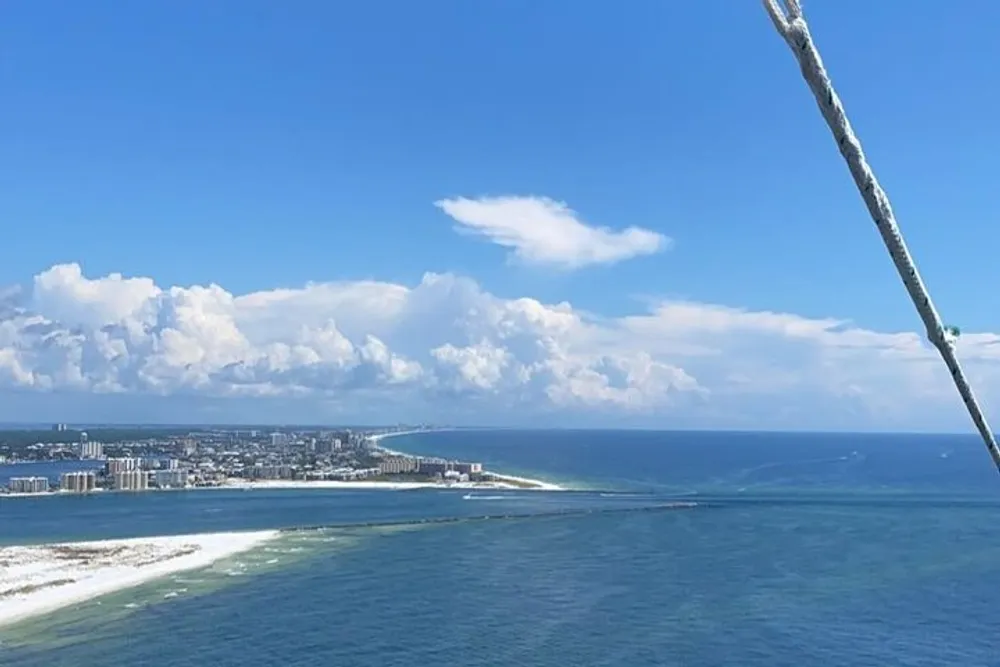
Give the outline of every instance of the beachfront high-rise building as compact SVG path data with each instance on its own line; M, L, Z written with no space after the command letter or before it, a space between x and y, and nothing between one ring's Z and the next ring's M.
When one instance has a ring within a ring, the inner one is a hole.
M30 477L14 477L10 479L8 485L10 492L15 493L43 493L49 491L49 481L47 477L34 476Z
M283 464L277 465L256 465L248 470L249 474L252 479L293 479L295 471L291 465Z
M98 459L103 458L104 454L103 449L103 443L88 441L81 439L80 448L80 459Z
M412 457L400 456L390 456L382 459L379 463L379 469L381 474L399 474L414 473L418 471L420 464L418 459Z
M424 458L419 460L419 470L422 474L431 475L442 475L446 472L453 469L453 463L444 459L436 458Z
M481 474L483 471L481 463L473 462L454 461L437 458L426 458L419 460L419 469L421 473L431 475L442 475L451 471L466 475Z
M148 470L175 469L179 466L179 459L167 458L156 456L151 457L143 457L138 459L138 468Z
M148 483L149 475L146 471L137 469L118 471L113 476L115 490L144 490L148 489Z
M459 461L454 463L454 470L458 471L459 473L468 475L475 474L480 474L483 472L481 463L475 462L465 462Z
M316 443L316 452L323 454L327 454L340 451L341 449L341 440L338 438L325 437L327 438L320 437Z
M153 480L156 485L161 488L182 488L187 486L188 482L188 471L174 468L175 469L158 470L153 473Z
M135 458L109 458L105 465L105 470L108 476L113 476L120 472L134 471L140 469L139 460Z
M96 486L96 474L92 471L77 471L62 474L60 480L60 488L65 491L80 493L85 493L95 490Z

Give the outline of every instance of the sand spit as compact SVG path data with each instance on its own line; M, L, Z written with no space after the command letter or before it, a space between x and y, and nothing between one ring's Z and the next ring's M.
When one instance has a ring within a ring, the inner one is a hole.
M0 547L0 626L4 626L120 590L130 588L173 573L205 567L223 558L249 550L279 536L279 531L259 531L126 539L28 546Z

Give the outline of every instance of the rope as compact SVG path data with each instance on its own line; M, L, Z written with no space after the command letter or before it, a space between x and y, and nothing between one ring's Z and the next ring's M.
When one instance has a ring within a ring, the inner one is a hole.
M762 0L776 29L788 44L800 65L802 74L813 93L823 116L834 136L835 140L901 278L926 328L928 340L937 348L947 367L966 407L996 466L1000 470L1000 449L955 355L953 338L943 325L910 255L895 220L889 201L866 160L859 141L854 133L841 102L833 87L803 16L799 0L783 0L784 10L778 5L778 0Z

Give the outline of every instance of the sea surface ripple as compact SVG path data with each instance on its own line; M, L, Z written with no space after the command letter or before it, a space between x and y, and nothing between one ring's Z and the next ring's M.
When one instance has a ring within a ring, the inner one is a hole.
M398 438L394 449L481 459L496 469L582 485L587 491L565 493L436 491L206 491L0 501L0 543L24 544L44 541L296 527L260 550L0 631L0 665L39 667L120 664L227 667L236 665L467 666L680 666L927 665L996 666L1000 655L993 619L1000 595L992 584L1000 573L1000 533L992 525L1000 507L1000 483L979 445L970 437L618 432L459 431ZM681 501L683 509L647 511Z

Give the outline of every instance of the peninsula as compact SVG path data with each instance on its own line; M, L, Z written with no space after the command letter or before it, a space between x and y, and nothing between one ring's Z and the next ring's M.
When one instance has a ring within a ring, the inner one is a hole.
M57 479L42 475L12 477L5 488L0 487L0 497L110 491L144 491L160 489L273 489L278 488L407 490L429 488L533 490L550 491L563 490L559 486L542 481L488 471L479 462L410 455L383 447L384 439L432 429L354 430L323 429L313 430L216 429L158 434L130 431L95 433L74 431L57 424L52 433L36 442L21 442L19 446L8 444L0 433L0 458L12 463L31 461L78 461L79 467L60 474Z

